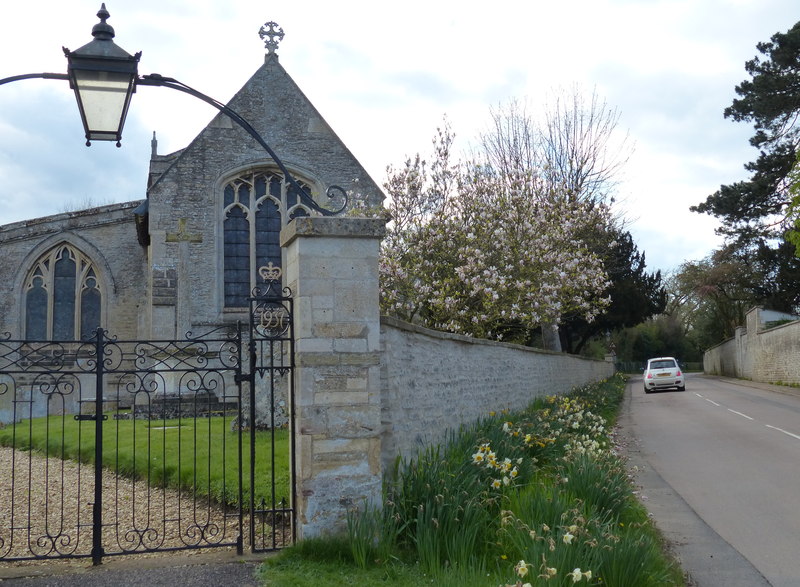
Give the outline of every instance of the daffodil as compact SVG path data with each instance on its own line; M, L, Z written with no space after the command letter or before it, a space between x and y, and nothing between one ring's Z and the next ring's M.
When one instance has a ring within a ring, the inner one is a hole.
M564 543L565 544L570 545L574 539L574 535L569 532L568 532L563 535L562 539Z
M515 567L515 571L520 578L524 578L528 574L529 570L529 566L524 560L520 560Z
M580 569L581 568L575 568L568 576L572 579L573 583L575 583L579 582L583 578L583 574Z

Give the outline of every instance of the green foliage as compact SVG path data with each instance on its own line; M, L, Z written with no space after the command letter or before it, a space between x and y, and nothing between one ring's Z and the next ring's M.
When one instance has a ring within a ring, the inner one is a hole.
M343 538L330 537L323 539L311 539L302 541L279 552L276 556L269 558L260 570L260 582L266 587L350 587L362 585L385 585L393 587L418 587L431 585L430 579L425 577L416 567L390 561L380 566L373 566L363 569L353 564L347 539Z
M755 133L749 143L759 150L758 158L744 167L753 174L749 180L723 186L703 203L691 208L695 211L713 214L722 220L724 233L745 241L771 234L781 236L786 228L785 224L774 224L774 217L786 215L788 176L796 161L800 130L797 125L797 115L800 111L800 21L785 33L775 33L769 42L758 43L757 48L762 57L757 56L744 65L750 77L735 88L738 96L724 114L735 121L753 122Z
M603 584L612 587L626 587L634 585L638 587L657 587L676 584L675 569L661 555L661 544L652 532L640 532L633 525L627 530L622 530L613 545L613 551L604 551L600 567Z
M238 502L238 478L239 432L229 430L231 420L223 418L203 418L195 420L108 420L103 426L103 463L105 467L129 478L145 480L149 485L191 491L198 495L209 496L221 503L234 504ZM75 460L84 463L95 463L95 421L76 421L70 414L23 421L0 429L0 444L20 450L37 450L58 458ZM271 432L256 432L256 501L271 500ZM289 430L275 430L277 499L289 498ZM249 461L244 459L243 478L243 498L246 504L249 499ZM249 445L250 433L246 431L241 434L244 451Z
M634 500L624 466L608 450L607 428L613 421L624 392L625 379L617 375L607 381L575 390L567 397L540 398L521 412L493 414L452 434L443 445L427 449L411 460L398 461L394 475L386 480L383 508L366 505L348 516L348 537L343 546L340 538L332 538L330 546L301 543L268 562L264 576L267 585L311 585L311 576L322 585L382 584L393 580L395 585L479 586L516 585L518 580L536 585L572 585L575 579L593 585L682 585L680 570L660 551L658 536L650 524L646 511Z
M589 341L605 333L636 325L664 311L666 304L666 293L659 270L654 273L646 272L645 254L639 252L629 232L616 227L594 227L593 232L587 239L590 247L602 260L610 282L608 293L611 302L604 311L590 322L577 315L566 315L559 329L564 352L580 355Z
M627 472L618 459L609 457L603 453L592 457L578 455L560 464L559 471L561 478L569 480L564 484L564 493L573 500L581 502L586 516L603 516L612 521L630 521L626 515L628 507L632 504Z
M651 357L666 356L676 357L681 363L702 361L702 351L717 342L710 334L708 339L700 338L708 332L696 326L688 332L675 314L671 315L662 315L632 328L628 328L613 335L618 361L637 365L633 372L641 373L645 361ZM698 324L696 315L694 324Z
M795 255L800 258L800 153L798 153L798 159L795 163L788 177L790 201L787 210L787 218L789 222L789 229L786 234L786 241L795 246Z
M756 305L781 312L796 313L800 307L800 258L795 257L794 247L785 242L775 243L772 247L762 243L737 242L720 247L703 260L685 262L668 281L669 302L664 317L629 334L628 341L617 344L618 354L622 360L642 360L650 356L667 355L690 361L700 361L704 350L734 335L736 327L743 326L746 312ZM648 348L642 352L628 352L631 337ZM649 331L654 334L651 342L645 336Z
M734 315L757 305L780 311L795 312L800 308L800 205L797 162L800 143L800 47L800 21L785 33L776 33L770 40L756 45L760 55L744 64L750 78L736 86L737 97L725 111L725 116L734 120L752 122L755 130L750 142L759 152L758 158L744 166L752 175L748 180L726 185L691 210L715 215L723 221L720 232L731 238L721 252L727 257L735 257L735 271L721 284L717 282L716 293L724 292L718 285L725 285L724 299L714 298L702 308L701 329L710 330L699 338L716 343L731 335L739 322L734 325ZM727 261L714 261L710 269L716 271Z

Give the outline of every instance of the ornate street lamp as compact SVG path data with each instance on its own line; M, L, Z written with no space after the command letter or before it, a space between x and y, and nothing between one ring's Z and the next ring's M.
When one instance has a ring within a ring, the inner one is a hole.
M116 141L119 148L123 128L138 76L138 64L141 52L131 55L114 43L114 30L106 21L110 15L103 3L97 15L101 21L92 28L93 40L76 51L63 48L68 61L68 73L70 86L75 92L82 121L86 133L87 147L94 140Z
M341 205L335 211L321 207L294 178L277 155L246 119L224 104L174 79L155 74L138 76L138 67L141 51L132 56L114 43L114 30L106 21L110 15L103 3L97 14L101 21L92 28L93 41L75 51L63 48L68 61L68 74L44 73L21 75L0 79L0 85L15 81L34 78L68 80L75 93L86 136L86 145L90 146L92 140L115 141L119 148L123 128L132 96L138 86L161 86L184 92L204 101L225 114L251 135L267 152L306 205L319 213L327 216L339 214L346 208L348 199L346 191L341 187L333 185L328 188L326 194L331 202L337 202Z

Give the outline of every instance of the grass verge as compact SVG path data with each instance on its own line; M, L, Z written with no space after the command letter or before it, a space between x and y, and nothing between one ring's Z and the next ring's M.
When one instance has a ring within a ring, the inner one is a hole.
M537 400L524 411L491 415L452 434L443 445L430 448L410 460L398 461L394 472L385 482L383 503L363 505L349 514L347 536L301 542L265 563L261 579L270 587L313 585L342 586L383 584L452 586L595 585L649 587L684 584L682 570L665 554L659 535L634 494L623 462L615 455L609 434L624 394L625 377L617 375L603 382L575 390L568 395Z

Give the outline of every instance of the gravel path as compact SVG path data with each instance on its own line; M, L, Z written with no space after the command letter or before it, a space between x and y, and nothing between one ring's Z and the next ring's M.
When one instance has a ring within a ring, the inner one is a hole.
M17 451L0 446L0 560L25 556L87 555L91 553L92 505L94 498L94 466L51 458L35 453ZM235 509L225 510L216 503L175 491L152 488L142 481L119 478L107 470L103 475L103 547L107 553L130 552L198 545L234 543L238 534L238 516Z

